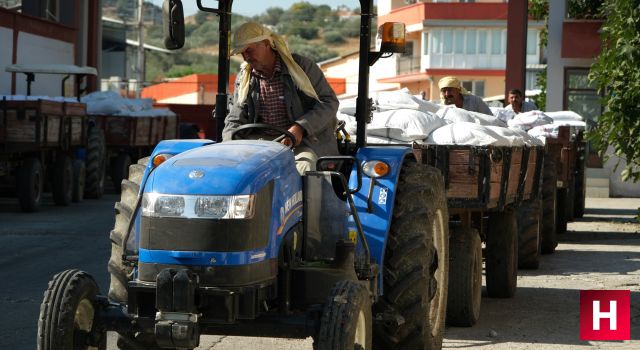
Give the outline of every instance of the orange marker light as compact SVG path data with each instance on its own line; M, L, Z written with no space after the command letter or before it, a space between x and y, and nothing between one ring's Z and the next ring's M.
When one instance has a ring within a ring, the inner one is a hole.
M158 166L164 162L168 159L167 155L161 154L157 154L153 159L153 164L154 168Z
M382 161L367 161L363 166L363 172L367 175L371 177L376 178L384 176L389 173L389 165Z

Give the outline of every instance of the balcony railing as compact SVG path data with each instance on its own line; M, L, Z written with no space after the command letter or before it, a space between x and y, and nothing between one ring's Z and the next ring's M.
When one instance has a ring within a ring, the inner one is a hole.
M409 57L399 57L397 60L397 75L401 75L406 74L420 72L420 57L407 56Z

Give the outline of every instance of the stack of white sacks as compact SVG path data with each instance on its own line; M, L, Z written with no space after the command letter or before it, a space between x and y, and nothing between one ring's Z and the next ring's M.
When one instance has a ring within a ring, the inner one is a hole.
M81 97L81 102L86 103L87 107L87 114L92 115L110 115L136 117L175 116L176 114L168 108L153 108L153 99L127 99L122 97L117 93L110 91L97 91Z
M571 111L551 112L532 111L518 114L503 108L491 108L495 115L491 116L450 106L436 104L411 95L404 89L399 91L380 92L372 96L375 109L371 123L367 126L367 143L372 144L404 144L416 143L448 145L499 146L530 146L543 145L547 137L557 138L559 125L570 125L573 132L586 128L581 116ZM347 130L354 138L356 133L355 108L355 99L341 100L337 119L345 121Z

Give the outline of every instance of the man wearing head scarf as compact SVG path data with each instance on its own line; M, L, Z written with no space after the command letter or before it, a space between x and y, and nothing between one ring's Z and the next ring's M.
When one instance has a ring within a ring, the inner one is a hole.
M445 105L454 105L459 108L462 108L469 111L473 111L493 116L493 114L485 102L479 97L471 94L463 87L458 79L451 76L440 79L438 84L441 94L441 99Z
M338 154L335 130L337 123L336 113L338 106L338 99L318 66L310 59L290 52L283 38L258 23L248 22L239 27L233 35L231 55L242 54L244 62L236 79L232 105L226 118L223 133L223 141L230 140L232 131L242 125L250 123L264 123L280 127L292 133L295 137L294 151L299 174L315 169L317 157ZM288 147L292 141L286 138L280 141Z
M504 108L512 110L517 114L530 111L537 110L537 106L532 102L524 101L522 92L518 89L510 89L508 96L508 100L509 104Z

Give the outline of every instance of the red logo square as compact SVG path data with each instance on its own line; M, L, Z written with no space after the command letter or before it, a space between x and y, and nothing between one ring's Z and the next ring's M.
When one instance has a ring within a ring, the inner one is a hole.
M630 290L582 290L580 293L580 340L630 340Z

